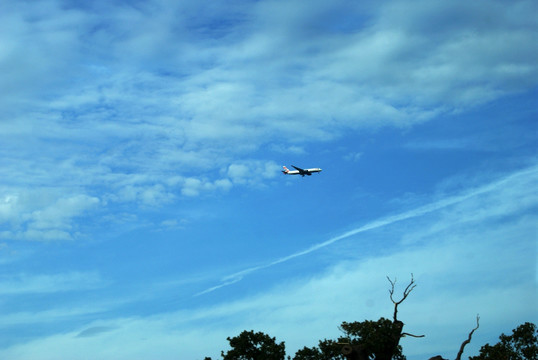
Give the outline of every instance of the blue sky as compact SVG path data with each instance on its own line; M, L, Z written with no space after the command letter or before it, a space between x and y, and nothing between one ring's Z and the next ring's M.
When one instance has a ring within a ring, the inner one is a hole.
M479 347L524 322L537 320L538 64L536 1L362 1L104 1L4 1L0 6L0 260L0 359L202 359L227 349L226 338L253 328L285 341L288 354L326 338L339 337L339 323L392 316L386 276L398 279L396 291L402 291L413 272L417 286L398 312L407 332L427 335L420 339L402 339L405 354L412 360L437 355L452 359L480 313L481 325L464 355L476 355ZM323 167L323 173L303 178L282 175L281 166Z

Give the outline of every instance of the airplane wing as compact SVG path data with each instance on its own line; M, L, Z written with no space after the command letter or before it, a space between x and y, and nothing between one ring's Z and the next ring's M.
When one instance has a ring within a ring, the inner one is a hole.
M302 173L306 171L305 170L300 168L293 165L291 166Z

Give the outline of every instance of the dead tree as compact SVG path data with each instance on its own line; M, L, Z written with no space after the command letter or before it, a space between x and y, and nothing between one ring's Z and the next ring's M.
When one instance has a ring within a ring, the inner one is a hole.
M468 338L467 340L463 341L460 347L459 351L455 360L461 360L461 357L463 353L465 346L471 342L471 339L473 334L479 327L479 315L477 315L476 320L476 327L469 333Z
M345 344L341 351L344 356L349 360L367 360L371 355L375 357L376 360L391 360L393 356L397 353L400 340L403 336L424 337L424 335L414 335L409 333L403 332L404 323L397 318L398 312L398 307L408 296L415 287L416 286L412 273L411 275L411 281L404 290L402 298L397 301L394 296L395 290L396 278L394 281L387 277L391 285L389 292L390 298L394 305L393 320L381 319L378 321L385 321L389 323L388 329L379 334L380 338L379 340L383 345L374 350L367 348L363 345L357 344Z
M393 282L387 275L387 278L391 285L389 292L390 298L394 305L393 321L392 326L391 339L391 343L389 347L388 346L385 353L384 353L382 359L380 356L379 360L390 360L394 354L399 344L401 338L406 336L417 337L424 337L424 335L416 335L405 332L403 332L404 323L397 318L398 311L398 307L408 296L416 286L414 279L413 274L411 274L411 281L404 290L402 298L398 301L394 299L394 292L395 290L396 278Z
M473 334L479 327L479 319L480 319L479 315L477 315L476 320L476 328L472 329L468 336L468 338L464 341L463 341L457 354L457 356L455 360L461 360L461 357L463 353L465 346L471 342L471 339ZM438 355L436 356L429 359L430 360L447 360Z

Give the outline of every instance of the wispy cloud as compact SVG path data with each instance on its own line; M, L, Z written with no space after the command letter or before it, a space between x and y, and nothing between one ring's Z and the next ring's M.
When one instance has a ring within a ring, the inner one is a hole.
M94 326L89 328L85 329L78 334L77 337L90 337L98 335L115 329L114 327L104 326Z
M0 294L4 295L37 294L83 290L94 289L103 286L104 282L98 274L93 272L88 273L74 272L65 273L50 275L34 275L20 274L16 277L10 276L4 276L0 277Z
M2 321L2 325L0 326L7 328L11 326L19 327L20 326L26 326L50 324L58 323L66 321L72 321L75 319L82 319L86 318L90 315L95 315L104 313L108 310L106 306L96 305L90 305L92 306L72 307L60 307L44 310L29 311L13 312L8 314L4 314L0 317Z
M491 341L518 321L536 314L536 200L537 165L500 177L483 173L465 182L465 170L449 168L444 176L461 174L457 181L448 178L436 194L406 195L405 202L383 198L393 210L357 223L347 217L331 228L331 236L292 248L276 239L272 255L257 252L263 261L246 263L243 253L228 259L235 269L214 274L225 262L211 263L202 273L188 266L199 259L191 258L183 263L173 256L202 256L198 244L245 215L240 201L249 197L242 189L274 189L283 156L308 157L323 144L340 146L336 154L348 154L345 165L360 165L372 159L370 151L341 142L383 128L411 130L430 120L443 121L487 103L536 90L538 82L537 48L532 46L538 26L536 1L395 1L379 2L289 0L210 2L155 0L140 2L73 2L47 1L0 3L0 90L0 240L1 264L8 272L0 278L2 304L18 303L0 319L9 331L38 324L50 334L14 336L0 350L0 357L12 359L80 358L92 354L96 359L195 358L218 355L233 332L258 326L293 348L316 345L317 338L337 336L339 321L387 316L385 274L402 278L413 271L420 285L401 313L407 325L429 337L407 349L411 353L458 344L477 311L488 324L475 343ZM476 147L499 153L520 143L519 136L505 137L513 118L492 135L469 130L433 135L420 126L420 144L408 136L406 149L444 149L443 156ZM527 161L532 136L526 120L519 123L519 134L526 133L524 153L503 154L503 167L513 169ZM213 228L208 226L227 206L231 194L236 212ZM214 236L216 257L244 240L223 241ZM249 296L241 297L240 287L263 276L268 280L249 289ZM369 240L387 231L392 239L374 246ZM315 268L280 276L291 265ZM99 304L82 298L87 292L104 297ZM38 244L23 240L60 240L91 240ZM182 309L156 303L161 294ZM143 228L149 232L132 231L132 239L124 233L127 226ZM83 254L85 261L65 260L68 253ZM44 245L52 255L34 263ZM115 254L125 254L125 262L117 268ZM468 163L485 167L492 157ZM360 178L345 196L366 184ZM133 268L142 279L133 286ZM334 185L329 175L318 179ZM442 181L436 172L430 184ZM31 299L27 308L18 298ZM233 293L234 302L220 295Z
M46 239L50 240L67 239L72 239L77 230L74 220L97 206L100 202L98 198L82 194L60 195L58 190L48 188L42 189L29 189L18 188L3 191L4 195L0 195L0 224L8 225L7 229L0 227L0 239L12 239L37 240Z
M476 313L480 313L483 325L465 352L469 354L476 353L480 345L494 341L499 335L499 329L506 331L536 315L536 300L534 270L526 268L535 261L534 239L529 239L527 228L535 226L535 218L526 218L513 222L512 212L506 212L510 226L477 222L471 223L482 236L478 238L462 224L455 224L419 247L414 247L360 260L341 261L315 275L301 276L277 285L255 295L221 303L214 306L205 306L149 316L121 317L89 323L76 330L60 333L1 350L0 354L12 359L45 358L46 354L62 352L75 359L80 358L82 349L100 349L102 358L117 358L118 353L125 357L153 358L155 349L162 351L162 358L182 356L190 358L216 356L227 347L226 337L235 335L245 329L254 329L266 332L285 342L289 355L303 346L315 346L320 338L337 338L340 334L337 327L341 322L392 316L392 306L387 294L386 275L397 276L402 287L412 271L419 285L400 309L399 316L406 324L406 330L427 335L424 339L404 339L402 343L406 354L412 358L425 358L438 354L448 357L455 352L472 326ZM447 212L439 218L434 217L425 227L434 227L445 220L445 216L466 216L457 208L446 207ZM525 185L522 172L506 185ZM407 231L421 233L424 224L420 222ZM509 281L502 275L507 272L514 274L516 281ZM88 329L91 336L80 336ZM499 206L507 198L498 198ZM506 309L502 315L498 308ZM505 320L508 313L511 323Z
M536 86L536 50L528 46L537 27L531 15L537 6L531 1L518 1L508 7L502 2L469 4L459 1L436 6L424 1L402 5L399 1L376 5L362 5L343 0L332 4L271 1L222 7L215 5L201 12L195 3L171 4L165 1L134 5L114 4L67 8L52 0L35 5L5 4L0 19L11 30L1 39L6 49L0 68L5 75L0 81L0 87L8 90L9 96L1 98L4 117L0 126L2 164L3 182L21 196L34 197L29 187L92 199L106 188L98 206L126 202L159 207L183 196L197 196L206 192L227 191L233 186L252 186L256 184L240 174L241 166L256 164L257 171L268 175L275 170L271 159L255 153L264 146L304 153L305 145L314 140L325 141L362 127L406 126L433 118L437 114L471 106ZM70 219L63 217L62 225L39 231L15 229L9 221L2 237L33 238L72 238L74 231L67 229ZM53 210L35 205L31 211L41 218ZM63 194L50 203L62 203ZM35 219L36 227L44 224L42 219ZM11 219L19 214L11 209ZM37 64L26 59L41 59Z
M485 329L477 334L467 351L475 354L479 345L495 340L501 331L506 331L536 315L535 268L536 242L530 235L536 227L536 220L531 211L538 203L534 190L538 179L538 167L534 165L481 184L457 195L448 195L428 204L371 222L300 251L259 266L234 273L202 293L207 294L240 281L260 270L299 258L361 234L367 238L352 244L358 253L374 230L389 226L393 228L392 234L406 244L378 254L339 260L313 274L297 274L254 295L220 303L147 316L119 317L91 321L70 332L59 333L2 349L0 355L9 358L46 358L44 354L57 354L55 349L76 359L83 349L102 349L101 358L117 358L118 351L125 357L149 358L155 355L154 349L161 349L164 358L180 355L194 358L216 355L227 346L225 339L244 329L257 328L285 341L290 354L303 346L315 346L317 339L339 336L337 326L340 322L391 316L391 305L383 285L386 275L397 276L402 284L412 272L419 285L400 310L400 316L406 323L407 330L428 335L425 339L402 341L407 355L422 358L441 353L446 357L455 351L473 323L476 314L480 312ZM45 291L43 286L58 291L77 291L84 275L71 274L50 279L38 277L21 278L20 284L5 285L4 293ZM94 308L58 309L32 313L13 313L3 318L11 324L39 323L107 311L106 303ZM94 277L89 285L96 286L102 282ZM507 311L513 321L506 322ZM508 310L500 315L499 308Z
M534 189L538 183L538 166L531 166L495 181L470 190L462 194L449 196L436 201L405 212L376 220L320 243L315 244L308 248L303 250L280 258L262 265L249 268L224 277L221 284L209 288L197 294L197 296L205 294L236 283L251 273L277 265L309 254L343 240L364 232L376 229L402 221L422 216L426 214L440 210L453 205L462 203L469 199L493 192L501 192L506 188L510 189L515 188L516 194L510 194L511 201L507 202L508 206L513 211L519 208L524 208L538 205L538 197L533 193L529 194L527 189ZM489 208L483 211L485 216L494 216L498 215L496 208ZM468 221L480 215L480 213L475 213L465 220ZM513 196L524 198L523 201L517 201ZM501 212L507 211L505 207Z

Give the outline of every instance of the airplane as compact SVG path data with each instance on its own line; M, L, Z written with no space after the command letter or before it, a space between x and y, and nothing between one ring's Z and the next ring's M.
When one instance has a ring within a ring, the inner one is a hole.
M282 172L286 175L300 175L304 177L306 175L310 176L313 173L320 172L323 170L320 168L316 168L302 169L293 165L291 166L297 170L293 171L290 171L286 166L282 166L284 170Z

